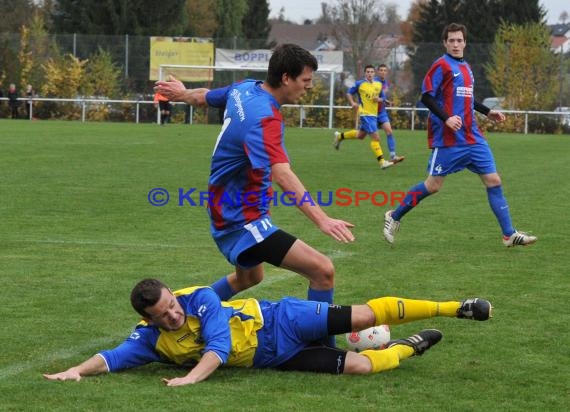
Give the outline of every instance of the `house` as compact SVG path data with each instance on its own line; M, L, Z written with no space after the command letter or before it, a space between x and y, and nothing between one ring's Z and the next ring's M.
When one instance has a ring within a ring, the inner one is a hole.
M313 51L317 50L322 51L337 49L337 44L333 34L333 27L328 24L306 24L300 25L287 22L281 22L278 20L272 20L268 41L281 44L284 43L292 43L297 44L305 49Z
M570 52L570 24L556 24L550 26L551 34L551 51L557 54L560 53L564 54Z

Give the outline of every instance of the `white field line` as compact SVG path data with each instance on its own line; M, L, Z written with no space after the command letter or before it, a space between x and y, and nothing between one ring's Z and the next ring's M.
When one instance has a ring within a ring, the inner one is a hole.
M107 246L118 247L137 247L160 248L190 248L192 245L186 245L162 243L136 243L114 242L101 241L81 240L70 240L48 239L8 239L7 242L35 243L44 244L58 244L81 245Z
M121 336L110 336L108 337L90 340L88 344L70 347L50 353L35 359L14 364L4 368L0 369L0 380L6 379L30 370L37 369L38 376L43 373L55 373L61 371L47 371L47 365L55 361L68 359L76 356L79 354L89 350L94 350L93 354L89 355L85 359L102 350L109 349L120 343ZM129 332L125 332L122 337L126 338ZM69 364L69 367L74 366Z

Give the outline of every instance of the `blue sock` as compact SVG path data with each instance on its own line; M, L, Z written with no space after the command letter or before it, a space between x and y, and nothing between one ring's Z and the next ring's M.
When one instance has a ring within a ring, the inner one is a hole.
M224 276L210 286L215 291L222 301L227 301L236 294L231 287L228 280L227 276Z
M334 289L324 290L315 290L309 287L308 292L308 300L323 302L328 302L326 303L333 304ZM326 345L330 347L336 347L335 336L329 336L326 338L324 338L322 342Z
M499 223L501 227L502 232L504 236L511 236L515 231L512 224L509 208L507 201L503 194L502 185L493 187L487 188L487 192L489 204Z
M424 182L421 182L413 187L409 189L409 190L401 205L392 213L392 219L399 221L407 213L419 203L423 199L431 194L427 189Z
M395 155L396 151L396 147L395 140L393 134L389 134L388 136L387 134L387 143L389 151L392 155L393 152Z
M315 290L309 287L308 292L308 300L317 301L322 302L333 303L334 289L324 290Z

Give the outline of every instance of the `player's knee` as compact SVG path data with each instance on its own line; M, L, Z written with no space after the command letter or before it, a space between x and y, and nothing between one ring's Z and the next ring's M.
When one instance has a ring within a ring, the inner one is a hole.
M334 281L335 271L334 266L331 260L328 257L324 256L323 257L317 266L316 275L314 280L324 289L329 289L334 287Z
M333 264L331 260L327 258L326 263L323 267L323 274L322 276L326 285L324 285L331 288L335 286L334 285L335 269Z
M343 373L348 374L369 374L373 372L372 364L369 358L363 355L352 352L348 352Z
M238 286L240 291L243 290L247 289L256 285L260 283L263 279L263 274L262 272L260 273L250 273L245 276L244 275L240 276L238 276L237 280Z
M500 176L496 173L490 175L485 178L484 182L487 187L493 187L500 186L502 183Z
M442 187L442 183L438 181L432 181L428 180L424 182L427 190L430 194L434 194L438 192L441 188Z

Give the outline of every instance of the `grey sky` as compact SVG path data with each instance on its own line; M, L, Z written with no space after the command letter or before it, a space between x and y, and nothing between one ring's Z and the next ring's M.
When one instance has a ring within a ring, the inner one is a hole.
M321 12L321 4L324 0L269 0L270 10L270 17L278 17L281 8L284 7L285 13L285 18L297 23L302 23L304 19L314 19L320 16ZM554 24L559 22L559 17L562 12L567 11L570 15L570 2L567 0L541 0L540 3L547 11L547 20L549 24ZM406 17L410 6L414 0L400 0L394 1L386 0L385 3L394 3L398 5L398 13L402 18Z

